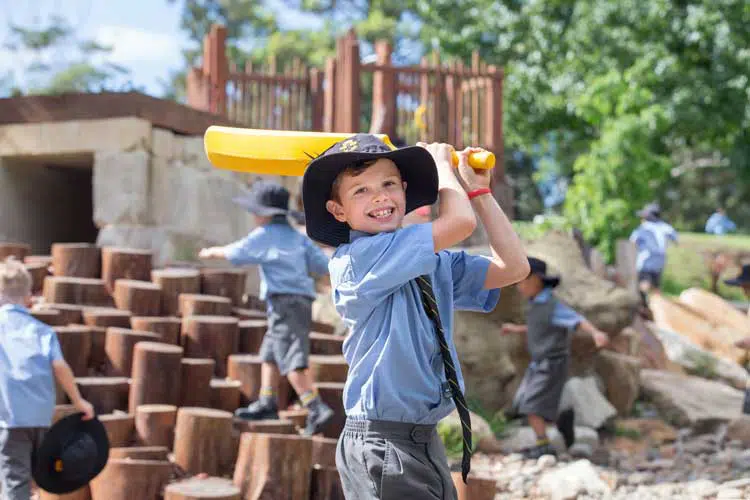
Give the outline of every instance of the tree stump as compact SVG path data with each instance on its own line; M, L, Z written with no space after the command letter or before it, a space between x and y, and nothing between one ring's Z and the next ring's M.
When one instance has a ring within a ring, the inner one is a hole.
M87 243L55 243L51 245L52 268L53 276L63 276L87 278L99 278L100 274L100 250L96 245Z
M128 458L138 460L168 460L169 448L162 446L139 446L135 447L124 447L110 448L109 455L109 459Z
M57 404L54 408L53 416L52 420L52 424L65 417L79 412L74 405L68 404Z
M312 442L309 437L255 433L244 433L241 437L237 462L234 473L233 483L240 487L244 498L249 499L271 498L308 499L310 494L312 466Z
M314 382L338 382L342 383L346 381L348 370L348 366L343 355L309 355L309 362L310 372Z
M229 298L214 295L196 294L180 294L179 299L179 314L184 317L200 315L217 316L229 316L231 313L231 302Z
M0 242L0 262L10 256L14 256L18 260L22 262L24 261L25 257L31 253L31 246L25 243L11 242Z
M233 413L236 409L240 407L240 390L241 384L239 381L226 379L212 379L210 383L211 391L211 407L215 409L221 410Z
M311 323L311 331L328 334L335 334L335 328L333 325L314 320Z
M129 379L125 377L81 377L75 380L83 397L93 405L97 414L108 414L118 410L125 411L128 407L128 395L130 388Z
M101 251L102 271L102 278L110 290L114 290L116 280L121 279L127 279L141 281L149 281L152 268L152 251L130 248L103 247Z
M304 408L298 409L280 410L279 415L280 419L284 420L288 420L293 423L295 428L299 430L305 428L309 411Z
M31 277L32 281L32 294L36 295L43 291L43 284L45 279L49 274L48 268L45 264L37 263L30 264L24 264L24 266L29 273Z
M214 374L221 379L227 376L227 358L238 350L238 320L230 316L188 316L183 319L182 330L182 343L185 350L185 356L199 358L211 358L216 362Z
M162 288L162 315L175 316L179 313L179 295L184 294L199 294L201 284L200 271L193 269L166 268L151 271L151 280Z
M240 319L240 321L249 320L267 320L267 313L261 310L234 307L232 310L232 314Z
M52 265L52 255L28 255L22 260L26 264L44 264L48 266L48 267Z
M31 311L57 311L60 315L61 326L72 324L83 324L83 312L86 308L80 305L52 303L45 303L35 306Z
M328 438L320 436L312 436L312 463L315 465L319 465L325 467L336 467L335 459L338 440L333 438Z
M129 400L129 413L135 413L137 407L147 404L155 404L178 405L180 393L180 374L183 349L181 347L160 342L151 342L146 341L137 343L134 347Z
M246 288L247 272L243 269L237 269L231 268L227 269L209 268L201 269L201 290L203 294L216 295L229 298L234 306L240 307L243 302L243 297Z
M331 422L327 425L323 431L323 437L338 438L344 427L346 417L343 405L343 399L344 383L324 382L314 384L323 402L324 402L334 410L335 414Z
M98 418L104 425L111 447L128 447L133 443L135 435L135 422L134 415L119 412L114 414L99 415Z
M313 465L312 473L311 490L310 500L345 500L340 476L336 467L316 465Z
M135 330L146 331L159 334L162 342L169 344L176 345L180 343L180 337L181 321L176 317L135 316L130 319L130 327Z
M67 323L63 323L65 316L59 311L51 309L33 309L29 311L31 316L44 323L50 326L63 326Z
M138 460L126 458L110 458L105 467L98 476L91 481L90 486L92 494L92 500L113 500L156 499L160 498L163 490L169 482L172 473L173 467L170 461Z
M174 431L177 415L177 407L173 405L145 404L139 406L135 411L135 433L137 443L144 446L158 446L165 447L171 450L174 442Z
M58 339L64 359L70 366L73 372L76 377L82 377L87 376L90 357L91 345L90 328L82 325L70 325L53 327Z
M310 347L310 353L316 355L342 355L343 349L343 344L345 337L329 334L314 332L309 333Z
M109 362L105 349L106 343L106 337L107 327L102 327L92 326L90 327L91 349L89 361L89 372L98 376L105 375L110 372L108 366Z
M294 425L291 421L282 419L264 420L254 420L254 421L235 418L234 423L235 428L241 433L256 433L271 434L298 435Z
M494 500L496 493L496 481L492 479L473 477L471 476L467 477L467 482L465 485L460 471L458 472L452 472L451 475L458 494L458 500Z
M215 369L215 361L211 359L183 358L181 362L180 389L180 401L179 406L206 407L210 407L211 397L211 391L210 382L213 377Z
M115 281L114 295L114 301L117 308L131 312L133 316L159 316L161 313L161 290L159 285L150 282L124 279L119 279Z
M185 407L178 409L175 431L174 448L174 461L186 471L193 474L205 473L209 475L222 475L231 471L236 451L232 449L232 413L206 408Z
M261 382L261 368L262 362L259 355L251 354L233 354L228 357L228 377L233 380L239 381L241 385L239 390L240 394L240 405L244 406L258 399Z
M91 278L81 278L57 276L48 276L44 279L43 290L44 299L47 304L58 303L90 306L113 307L113 301L106 288L103 280Z
M38 500L91 500L91 494L89 485L87 484L79 489L69 493L59 495L51 493L41 489L38 489Z
M83 323L88 326L97 327L109 327L130 328L130 322L131 314L129 311L112 308L88 308L83 310Z
M203 478L194 477L189 479L168 485L165 491L164 500L241 500L240 489L227 479L213 477Z
M130 377L132 372L132 363L135 344L142 341L158 342L160 338L158 334L115 327L111 327L106 330L105 349L108 361L108 371L111 376L123 376Z
M259 352L261 344L267 330L267 320L243 320L238 323L239 331L239 343L238 348L240 353L255 354Z

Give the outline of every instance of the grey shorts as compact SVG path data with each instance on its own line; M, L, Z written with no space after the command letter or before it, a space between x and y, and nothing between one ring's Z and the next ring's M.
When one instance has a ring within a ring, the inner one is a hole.
M347 419L345 427L338 441L336 453L336 466L340 475L345 498L349 500L392 500L413 499L436 500L457 500L457 494L451 475L444 448L434 425L417 425L408 423Z
M32 468L32 458L35 451L39 448L48 428L28 427L30 428L0 428L0 495L3 500L29 500L31 496Z
M300 295L278 294L269 296L266 300L269 304L268 329L261 343L259 354L262 361L271 363L276 365L283 376L294 370L307 369L310 349L309 335L312 317L312 298Z
M561 399L563 389L568 377L569 358L565 356L554 358L547 358L532 362L527 369L523 379L515 396L511 413L517 415L537 415L552 423L557 420L559 404Z

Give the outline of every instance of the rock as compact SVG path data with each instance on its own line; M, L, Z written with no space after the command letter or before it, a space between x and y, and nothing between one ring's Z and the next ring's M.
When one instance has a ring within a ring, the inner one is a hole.
M573 408L575 412L575 424L582 426L599 429L611 419L617 415L617 411L602 394L597 383L596 377L592 375L587 377L571 377L564 386L560 404L561 409Z
M743 398L742 392L719 382L712 381L693 376L687 376L654 370L641 370L641 390L646 397L653 402L663 416L674 425L707 428L715 428L717 424L734 420L740 416Z
M495 436L488 422L477 414L470 412L471 425L473 440L476 440L477 451L489 453L498 453L501 449L501 442ZM438 426L444 426L453 427L460 433L461 425L457 410L455 410L441 421Z
M677 431L671 426L665 422L659 419L624 419L616 421L616 425L621 434L626 434L635 435L637 439L653 445L660 445L666 443L671 443L677 440Z
M584 459L558 469L544 473L538 481L540 492L547 495L551 500L563 500L574 499L583 494L595 495L600 494L608 494L612 491L611 487L600 478L598 472L590 462Z
M689 288L681 293L679 297L680 302L689 306L695 311L699 313L714 325L727 327L716 330L714 340L730 345L745 338L750 329L750 317L745 313L738 311L733 305L717 295L699 288Z
M605 395L622 417L630 414L634 403L639 393L640 385L639 381L640 361L635 357L604 350L594 357L594 368L605 384Z
M630 474L627 479L627 482L629 485L636 486L653 482L654 478L654 473L650 472L635 472L637 473Z
M727 439L733 441L740 441L745 447L750 447L750 415L743 415L738 418L730 422L727 427L726 436Z
M715 494L718 488L717 484L713 481L705 479L697 480L686 483L685 488L686 492L692 497L692 496L700 498L711 496Z
M552 455L544 455L537 460L537 467L541 470L547 469L551 468L555 466L557 462L556 458Z
M733 488L722 488L721 490L720 488L716 497L717 500L733 500L735 499L740 500L743 498L743 494L742 490L737 489Z
M663 369L668 369L669 359L666 353L664 346L645 321L640 316L636 316L631 327L637 336L637 340L632 352L630 354L640 359L642 368Z
M750 450L745 450L735 455L732 460L732 468L742 471L746 471L750 470Z
M750 478L742 478L744 479L739 479L723 483L718 487L721 489L741 489L750 487Z
M150 217L149 197L150 163L149 154L145 151L121 152L107 152L95 152L93 168L93 193L94 221L98 228L110 224L147 224L151 222Z

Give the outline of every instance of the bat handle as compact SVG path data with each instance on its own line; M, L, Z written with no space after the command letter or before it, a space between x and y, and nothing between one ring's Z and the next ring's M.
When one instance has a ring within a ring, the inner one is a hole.
M485 150L469 154L469 165L475 169L490 169L494 168L496 159L494 154L486 150ZM458 154L454 151L452 155L454 167L458 165Z

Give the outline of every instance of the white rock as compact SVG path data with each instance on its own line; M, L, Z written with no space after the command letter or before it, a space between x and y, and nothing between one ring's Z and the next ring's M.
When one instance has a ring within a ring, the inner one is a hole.
M150 224L149 186L150 176L150 159L147 151L134 151L132 152L99 152L94 155L93 176L93 215L95 224L100 227L110 224Z
M750 487L750 478L742 478L744 479L739 479L723 483L719 487L720 489L729 488L736 488L740 489Z
M598 385L596 377L592 375L587 377L572 377L565 383L559 407L564 409L573 408L575 412L575 424L596 429L601 427L609 420L617 416L617 411L602 393Z
M537 466L542 470L550 468L555 466L557 462L556 458L551 455L544 455L537 460Z
M718 492L716 499L719 500L731 500L738 499L738 500L743 498L743 494L742 490L734 488L721 488Z
M705 479L699 479L701 480L692 481L685 484L685 488L687 493L694 495L701 498L714 495L717 491L718 487L715 482Z
M579 495L586 493L594 495L611 493L611 488L599 476L598 472L588 460L580 460L571 464L553 471L545 472L538 481L540 491L548 496L553 500L560 500L575 499Z

